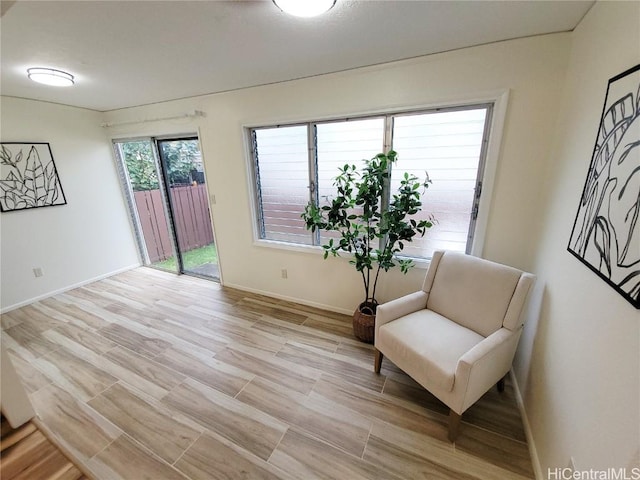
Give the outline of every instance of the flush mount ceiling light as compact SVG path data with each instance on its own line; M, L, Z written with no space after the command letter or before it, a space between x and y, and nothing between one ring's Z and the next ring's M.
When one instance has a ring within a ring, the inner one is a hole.
M32 80L36 82L52 86L70 86L74 84L74 76L66 72L54 69L37 67L39 68L31 68L27 69L28 77Z
M311 17L323 14L334 6L336 0L273 0L274 4L284 12L299 17Z

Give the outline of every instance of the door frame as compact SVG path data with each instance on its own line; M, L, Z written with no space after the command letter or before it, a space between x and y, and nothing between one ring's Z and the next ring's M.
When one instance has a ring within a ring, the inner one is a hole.
M150 135L131 137L115 138L111 139L118 172L125 195L126 201L135 235L138 249L143 265L163 271L180 275L184 274L222 283L220 267L219 254L215 237L215 229L212 212L209 204L209 220L212 228L214 244L218 253L218 278L184 270L183 259L176 230L176 222L173 206L169 195L170 187L167 165L159 151L159 142L175 140L197 140L202 159L204 159L199 132L190 133L161 135L156 136ZM142 226L137 209L133 190L128 170L123 155L118 145L129 142L149 142L155 162L156 175L158 179L158 187L162 198L163 210L171 243L172 253L176 259L177 271L174 272L157 267L151 263L144 236ZM206 170L204 174L207 191L207 203L210 204L210 198Z

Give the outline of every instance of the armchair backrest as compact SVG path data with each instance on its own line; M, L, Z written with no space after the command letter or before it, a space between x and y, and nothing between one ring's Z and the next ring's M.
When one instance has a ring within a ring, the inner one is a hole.
M424 282L423 289L428 295L427 308L486 337L503 326L514 331L521 326L520 316L529 290L533 282L534 276L514 268L469 255L453 252L435 251Z

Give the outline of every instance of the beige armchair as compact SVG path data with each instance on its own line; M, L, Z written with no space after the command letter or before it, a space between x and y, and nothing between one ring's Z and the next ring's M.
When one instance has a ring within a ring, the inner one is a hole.
M381 305L377 309L375 329L375 371L379 374L383 355L449 407L449 439L455 442L462 414L496 383L501 391L504 387L503 379L510 370L523 326L521 313L535 276L517 269L468 255L458 253L437 251L431 261L422 290Z

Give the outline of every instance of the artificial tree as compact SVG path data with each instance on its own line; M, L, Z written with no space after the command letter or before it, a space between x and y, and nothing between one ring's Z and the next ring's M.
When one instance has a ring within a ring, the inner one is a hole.
M408 217L417 213L421 209L420 188L426 189L431 182L428 177L423 181L405 172L396 192L392 192L387 209L383 205L383 195L390 181L390 168L397 158L397 152L391 150L387 154L381 153L366 161L361 171L354 165L344 164L334 182L336 193L335 197L328 199L330 203L320 206L310 201L301 217L305 220L306 228L314 231L338 232L339 238L330 238L323 247L325 260L329 255L339 256L340 252L349 252L353 257L350 262L362 276L365 297L354 314L354 328L364 315L374 318L369 319L371 334L361 340L373 341L373 323L377 306L376 291L380 270L387 271L398 264L404 274L414 265L411 259L397 257L407 242L411 242L416 235L423 236L433 224L433 220L416 220Z

